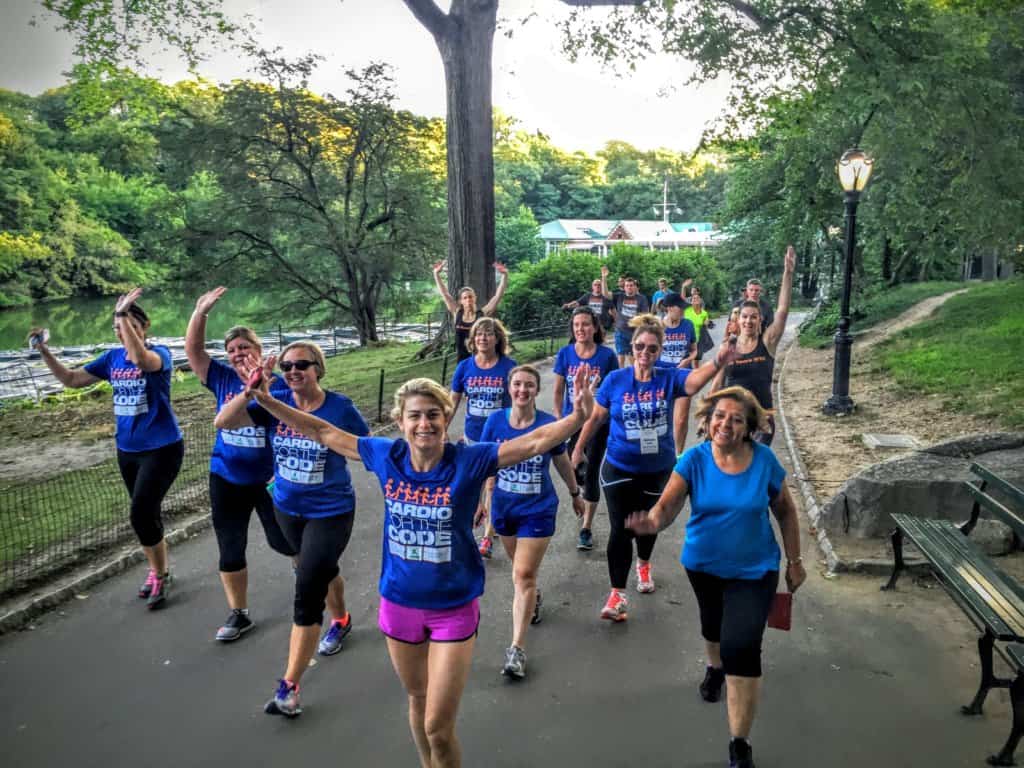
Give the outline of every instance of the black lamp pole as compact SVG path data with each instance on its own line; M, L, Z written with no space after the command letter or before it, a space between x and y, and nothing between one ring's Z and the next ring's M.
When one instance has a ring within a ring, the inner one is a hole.
M855 405L849 394L852 337L850 333L850 300L853 260L856 236L856 212L860 196L859 191L844 191L846 225L845 236L845 258L840 317L834 339L835 350L832 393L823 406L824 413L828 415L848 415L853 412Z

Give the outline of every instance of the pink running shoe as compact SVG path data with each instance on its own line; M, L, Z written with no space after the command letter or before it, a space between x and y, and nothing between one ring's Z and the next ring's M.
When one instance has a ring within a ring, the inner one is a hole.
M611 620L617 622L625 621L628 617L628 602L623 592L612 589L605 605L601 612L601 618Z
M487 536L481 538L479 545L479 551L482 557L489 559L492 557L493 549L493 542L491 538Z
M152 592L154 584L157 578L156 570L152 569L149 569L144 583L139 587L138 596L141 599L149 598Z
M652 568L650 562L642 562L638 561L636 569L638 578L637 591L641 593L653 593L655 590L655 584L652 577Z

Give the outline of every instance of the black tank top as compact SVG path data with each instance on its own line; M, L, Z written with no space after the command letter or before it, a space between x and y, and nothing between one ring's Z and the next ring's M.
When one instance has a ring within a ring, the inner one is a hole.
M758 337L757 345L753 351L739 356L736 360L728 369L726 375L725 386L740 386L744 387L754 394L763 408L768 409L773 408L773 403L771 386L775 359L769 354L762 337Z
M477 319L483 316L483 311L477 308L475 317L467 323L464 319L464 310L460 307L455 314L454 320L455 342L458 362L468 358L471 354L466 347L466 342L473 324Z

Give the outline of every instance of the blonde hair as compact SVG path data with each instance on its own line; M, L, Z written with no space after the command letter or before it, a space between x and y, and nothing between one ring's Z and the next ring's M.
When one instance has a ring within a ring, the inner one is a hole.
M252 329L246 326L234 326L227 331L224 338L224 345L226 349L230 342L236 339L241 338L247 341L258 349L262 350L262 344L260 339Z
M695 414L695 418L700 426L697 434L708 435L710 418L719 400L726 399L731 399L743 406L747 432L744 439L750 442L755 432L762 431L768 431L770 427L768 417L772 412L763 408L754 394L742 386L733 386L721 389L709 394L702 399Z
M659 345L663 347L665 338L663 325L660 319L654 314L640 314L631 319L627 325L635 329L631 341L635 341L638 336L647 333L653 334L657 337Z
M509 387L511 387L511 382L514 376L518 373L524 373L533 376L536 380L539 392L541 385L541 376L538 370L534 366L527 364L517 365L517 366L510 370L508 377Z
M450 421L454 413L455 407L449 391L437 382L429 378L414 378L401 385L396 391L394 397L394 405L391 411L391 416L393 420L397 421L402 417L407 399L417 396L425 397L434 401L440 406L444 414L446 422Z
M480 330L486 330L493 331L496 337L496 343L495 348L499 357L508 355L508 331L499 319L488 317L482 317L477 320L472 325L466 341L466 348L471 354L476 354L475 339L476 333Z
M319 345L312 341L306 340L300 340L289 343L281 350L278 357L278 361L283 361L287 353L295 349L304 349L310 353L318 370L317 379L322 379L326 371L325 357Z

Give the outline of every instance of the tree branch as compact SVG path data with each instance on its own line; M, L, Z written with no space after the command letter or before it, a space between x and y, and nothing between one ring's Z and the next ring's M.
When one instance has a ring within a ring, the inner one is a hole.
M435 4L434 0L404 0L406 5L421 24L436 38L442 38L447 35L452 23L450 18Z

